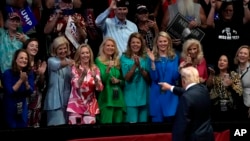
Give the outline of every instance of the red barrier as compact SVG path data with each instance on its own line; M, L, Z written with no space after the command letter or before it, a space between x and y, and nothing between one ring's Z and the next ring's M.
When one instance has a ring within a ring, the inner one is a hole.
M67 140L70 141L129 141L127 140L132 141L170 141L172 140L171 135L171 133L157 133L155 134L147 134L137 135L119 136L106 137L90 138L85 138L79 139ZM230 141L230 130L226 130L221 132L216 132L214 133L215 139L215 141Z

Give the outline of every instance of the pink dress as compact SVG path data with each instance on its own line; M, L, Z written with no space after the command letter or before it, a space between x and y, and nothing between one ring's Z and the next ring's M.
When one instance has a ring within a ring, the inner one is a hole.
M95 93L95 91L102 91L103 89L103 85L100 78L100 72L99 68L96 67L92 70L95 71L96 77L99 81L98 80L99 84L97 86L95 83L93 75L92 77L92 72L90 69L87 71L87 75L84 78L84 79L80 86L78 83L78 79L79 79L81 75L77 70L75 66L73 66L72 69L72 78L71 83L72 87L70 96L67 108L67 112L69 112L69 124L94 124L95 122L95 115L99 114L100 112ZM83 69L80 65L80 70L83 71Z

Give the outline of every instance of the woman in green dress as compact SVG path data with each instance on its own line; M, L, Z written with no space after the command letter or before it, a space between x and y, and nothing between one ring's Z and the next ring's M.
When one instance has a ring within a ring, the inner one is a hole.
M119 56L119 54L115 40L111 38L105 38L100 46L98 56L95 61L96 65L99 67L101 75L101 79L104 85L104 90L100 93L98 98L98 102L100 109L100 123L120 123L124 121L125 113L125 108L126 108L123 96L123 92L124 80L122 76L120 65Z

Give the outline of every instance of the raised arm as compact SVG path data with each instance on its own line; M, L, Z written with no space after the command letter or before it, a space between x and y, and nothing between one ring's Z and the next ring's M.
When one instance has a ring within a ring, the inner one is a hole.
M97 17L95 21L96 26L100 28L104 28L105 24L104 26L106 18L108 18L109 15L112 10L116 9L116 1L115 0L111 0L113 1L111 2L109 7L102 13L99 15Z
M169 12L169 11L168 8L165 12L164 10L164 15L162 21L161 26L160 30L161 28L161 31L166 31L169 21L169 15L170 17Z
M207 26L210 27L214 27L214 18L216 7L216 1L214 0L210 0L211 6L211 8L209 14L207 18Z
M250 11L248 6L249 0L243 0L243 6L244 12L243 23L245 24L249 22L250 22Z

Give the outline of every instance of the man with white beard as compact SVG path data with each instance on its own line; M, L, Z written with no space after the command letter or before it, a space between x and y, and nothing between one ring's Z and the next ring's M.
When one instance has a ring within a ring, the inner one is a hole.
M189 22L189 24L187 28L191 29L199 27L206 28L206 16L204 11L200 4L193 2L193 0L177 0L177 2L168 6L168 9L165 11L161 26L161 30L166 31L166 30L168 26L174 18L175 17L177 13L179 13L185 17ZM181 39L173 39L174 48L175 48L177 52L181 52L182 48L181 43Z

